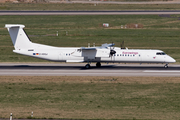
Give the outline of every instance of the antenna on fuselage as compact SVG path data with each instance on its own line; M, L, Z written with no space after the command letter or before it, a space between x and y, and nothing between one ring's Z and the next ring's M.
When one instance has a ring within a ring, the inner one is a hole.
M121 49L125 49L124 43L124 39L120 45Z

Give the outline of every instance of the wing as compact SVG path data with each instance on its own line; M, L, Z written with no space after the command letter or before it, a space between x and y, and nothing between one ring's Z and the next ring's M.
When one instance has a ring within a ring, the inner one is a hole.
M109 57L110 51L111 50L107 47L111 47L115 45L114 43L110 44L105 43L105 44L100 45L102 46L96 47L81 47L81 48L76 50L72 53L70 53L74 56L81 57L85 57L89 59L95 59L97 57Z
M115 45L114 43L109 44L105 43L106 44L102 44L101 48L106 48L111 47Z
M111 47L115 45L114 43L109 44L105 43L105 44L100 45L102 46L96 47L82 47L79 49L86 50L91 50L104 49L108 49L108 47Z

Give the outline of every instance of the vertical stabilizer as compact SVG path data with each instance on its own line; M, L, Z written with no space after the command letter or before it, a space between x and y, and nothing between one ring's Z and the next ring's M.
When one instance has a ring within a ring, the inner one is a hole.
M15 50L27 49L32 48L32 42L31 42L26 34L23 29L25 26L23 25L10 24L6 24L5 27L6 28L7 28L9 33L14 46Z

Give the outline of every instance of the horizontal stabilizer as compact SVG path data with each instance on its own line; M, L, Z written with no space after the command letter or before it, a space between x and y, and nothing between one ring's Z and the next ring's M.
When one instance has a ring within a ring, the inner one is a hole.
M19 24L7 24L6 23L5 28L18 28L16 27L24 28L26 26Z

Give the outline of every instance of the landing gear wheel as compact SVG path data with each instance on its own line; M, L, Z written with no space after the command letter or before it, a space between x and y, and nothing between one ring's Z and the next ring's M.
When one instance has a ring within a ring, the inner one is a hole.
M91 68L90 67L90 64L86 64L85 67L87 69Z
M168 68L168 64L167 63L164 67L164 68Z
M97 62L96 65L96 67L101 67L101 63L99 62Z

